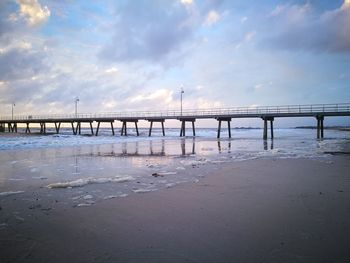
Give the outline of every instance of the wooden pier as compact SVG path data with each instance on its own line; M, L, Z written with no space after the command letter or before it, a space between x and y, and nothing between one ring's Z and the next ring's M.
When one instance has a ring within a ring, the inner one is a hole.
M78 114L56 115L19 115L0 118L0 132L6 132L6 125L8 132L17 133L19 124L26 125L25 133L31 133L30 125L40 124L40 133L45 134L47 124L54 125L56 133L60 132L61 124L70 124L74 135L81 135L81 123L89 124L90 128L91 134L98 136L101 123L106 123L110 125L112 135L115 135L114 122L122 122L121 136L127 136L127 124L130 123L134 124L136 131L136 135L139 136L138 121L148 121L150 124L148 136L151 136L154 123L160 123L162 128L162 133L165 137L165 131L164 124L166 120L176 120L180 121L180 137L186 136L186 122L192 123L192 136L196 136L195 127L195 121L198 119L216 119L218 123L217 138L220 138L222 130L222 122L227 123L228 138L231 138L231 120L239 118L258 118L263 120L263 138L265 141L268 137L268 126L270 126L270 137L274 138L273 123L277 118L308 117L315 118L316 122L316 134L317 138L324 138L324 122L325 118L339 116L350 116L350 103L341 103L337 104L290 105L282 106L243 107L229 108L201 109L194 110L174 111L140 112L125 112L98 114ZM93 125L97 123L95 131Z

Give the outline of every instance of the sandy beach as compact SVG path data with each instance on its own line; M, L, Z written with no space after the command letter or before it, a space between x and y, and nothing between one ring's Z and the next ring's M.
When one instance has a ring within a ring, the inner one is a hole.
M67 205L60 190L43 188L41 193L31 192L19 193L1 198L0 223L0 254L1 262L214 262L348 262L350 255L348 247L350 232L350 160L348 155L336 155L325 161L305 159L279 159L275 158L213 164L207 164L197 168L187 169L185 173L202 173L203 177L199 181L183 183L174 187L97 202L92 206L79 208ZM42 199L43 193L50 193L45 200Z

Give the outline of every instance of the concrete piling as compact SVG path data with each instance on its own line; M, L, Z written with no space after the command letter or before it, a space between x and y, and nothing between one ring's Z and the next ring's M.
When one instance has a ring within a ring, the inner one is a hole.
M186 122L191 122L192 124L192 130L193 136L196 136L195 130L195 126L194 122L197 120L194 118L179 118L179 119L181 122L180 137L185 137L186 135Z
M226 121L228 126L228 134L230 139L231 137L231 127L230 123L232 118L228 117L220 117L216 118L218 121L218 127L217 134L217 138L220 138L221 132L222 121Z

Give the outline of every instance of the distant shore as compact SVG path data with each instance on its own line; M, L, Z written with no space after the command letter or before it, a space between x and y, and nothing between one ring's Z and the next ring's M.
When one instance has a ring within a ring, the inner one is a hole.
M350 127L346 126L325 126L324 129L327 130L333 130L346 131L350 131ZM318 127L314 126L299 126L295 127L295 129L315 129Z

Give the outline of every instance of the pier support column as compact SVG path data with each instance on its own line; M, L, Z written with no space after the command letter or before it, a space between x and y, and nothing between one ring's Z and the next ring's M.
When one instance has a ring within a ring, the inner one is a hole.
M270 123L271 137L272 140L274 137L273 124L273 120L271 120Z
M40 123L40 133L42 134L46 134L46 123Z
M75 131L73 122L71 122L71 124L73 135L75 135Z
M126 122L124 121L123 120L122 125L121 136L125 136L124 135L126 136L127 135L126 132L127 134L126 129Z
M192 128L193 136L196 136L195 129L195 124L194 124L196 120L197 119L191 118L180 118L181 124L180 137L185 137L186 135L186 122L191 122L192 124Z
M192 121L192 124L193 136L196 136L195 129L194 121Z
M99 136L98 135L100 124L100 122L98 122L96 130L95 136Z
M56 121L54 124L55 124L56 133L58 134L60 129L61 123L62 122L57 123L59 124L57 125Z
M93 126L92 127L92 122L90 122L90 125L91 135L94 135Z
M25 133L31 133L29 125L29 123L26 123L26 128Z
M80 134L79 135L81 134L81 122L77 122L77 125L74 129L74 125L72 122L72 126L74 135Z
M147 119L150 123L149 133L149 137L150 137L152 133L153 123L156 122L160 122L162 127L162 132L163 136L165 136L164 123L165 119Z
M274 138L273 125L274 117L262 117L262 118L264 122L263 135L263 139L266 140L267 140L268 136L268 121L270 121L271 138L272 139Z
M317 139L324 138L324 123L323 125L324 120L324 116L316 116L317 124Z
M73 133L73 135L76 135L75 127L74 126L74 122L71 122L72 129Z
M12 133L16 132L17 134L17 124L16 123L12 124L13 123L8 123L8 132L12 132Z
M137 136L139 136L139 132L137 122L138 124L138 120L136 119L122 119L120 120L123 124L122 125L121 136L127 136L127 123L129 122L133 122L135 125L136 132Z
M184 137L183 136L185 137L185 121L181 121L181 124L180 137Z
M109 123L111 124L112 135L114 136L115 134L113 123L114 122Z
M223 117L221 118L216 118L218 121L219 122L218 125L217 138L220 138L221 131L222 121L226 121L228 126L228 130L229 138L231 138L231 128L230 121L231 123L231 118L227 117Z
M164 137L165 135L164 122L165 121L161 122L162 129L162 133Z
M135 121L135 125L137 136L139 136L138 125L137 126L137 121Z
M267 140L267 128L268 130L267 123L267 119L263 119L264 123L263 138L265 140Z
M150 121L149 135L149 138L151 136L153 124L153 121Z
M221 122L223 121L219 120L217 121L219 121L218 125L217 138L220 138L221 128Z

